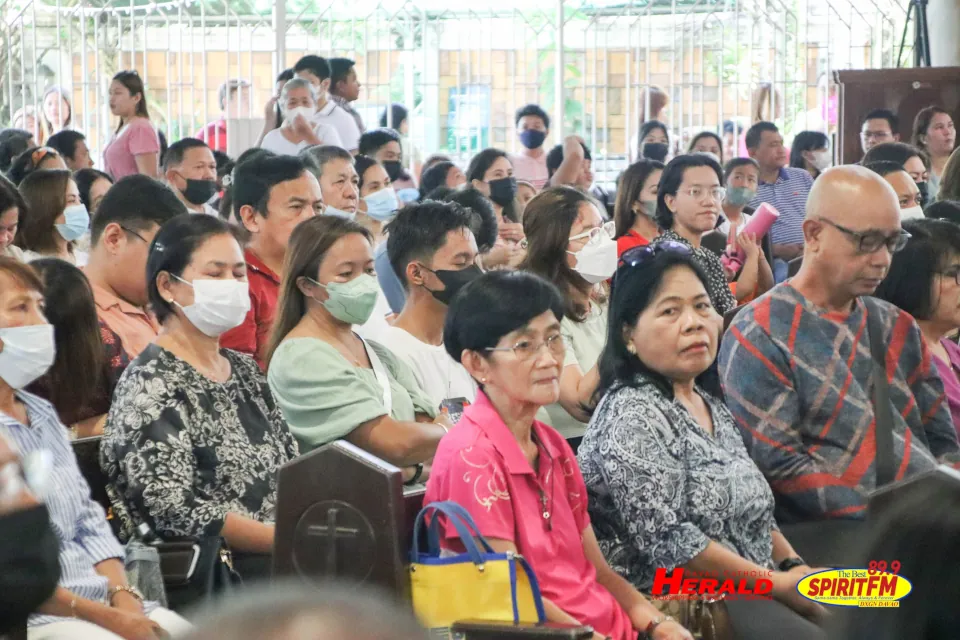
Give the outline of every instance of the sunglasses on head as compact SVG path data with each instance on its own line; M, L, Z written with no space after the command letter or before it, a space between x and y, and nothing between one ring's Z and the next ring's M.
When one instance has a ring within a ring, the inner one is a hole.
M649 262L658 255L662 253L672 253L680 255L688 256L692 255L692 248L688 245L681 242L669 240L664 241L640 247L636 247L625 252L620 258L619 265L634 267L641 266Z

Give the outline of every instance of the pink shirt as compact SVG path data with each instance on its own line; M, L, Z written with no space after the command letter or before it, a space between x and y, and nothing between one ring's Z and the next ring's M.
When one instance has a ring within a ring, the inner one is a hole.
M955 427L960 435L960 380L957 375L960 371L960 345L946 338L941 340L941 344L945 349L949 357L949 362L942 360L939 356L933 355L933 359L944 387L945 395Z
M532 566L544 596L581 623L591 625L598 633L619 640L634 640L637 636L627 613L597 579L596 569L585 556L580 534L589 526L586 488L572 450L560 434L544 423L534 422L533 429L539 448L539 472L535 472L513 435L483 392L479 392L475 403L467 408L458 424L441 441L435 456L424 502L451 500L460 504L470 513L484 537L512 541ZM445 546L462 552L455 530L444 521Z
M517 180L531 182L538 191L542 190L549 179L548 171L546 162L547 154L543 153L539 158L535 158L522 154L511 154L509 157L514 169L514 175Z
M135 157L142 154L155 153L159 155L160 148L158 135L150 121L144 118L137 118L133 119L117 133L104 149L104 160L106 172L110 174L116 180L139 173L136 163Z

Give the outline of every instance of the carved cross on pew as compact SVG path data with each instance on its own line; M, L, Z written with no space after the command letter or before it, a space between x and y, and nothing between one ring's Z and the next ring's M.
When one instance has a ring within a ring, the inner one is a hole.
M356 539L359 533L359 529L347 527L337 526L337 515L339 510L333 506L327 509L326 525L312 525L308 527L307 535L313 537L319 537L327 539L326 552L326 572L331 575L336 575L337 545L337 539Z

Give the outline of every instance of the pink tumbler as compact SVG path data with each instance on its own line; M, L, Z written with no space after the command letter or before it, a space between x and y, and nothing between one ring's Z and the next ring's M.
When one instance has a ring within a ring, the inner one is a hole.
M758 240L767 234L780 215L776 209L767 203L762 203L741 230L739 234L755 235ZM726 268L734 272L738 271L742 268L745 258L745 252L737 245L730 245L720 260Z

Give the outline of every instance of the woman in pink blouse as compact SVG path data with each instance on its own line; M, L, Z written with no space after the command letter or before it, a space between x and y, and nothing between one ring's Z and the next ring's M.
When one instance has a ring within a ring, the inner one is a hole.
M104 150L104 160L106 170L116 181L126 176L140 173L155 178L159 177L159 158L160 146L157 132L150 120L143 81L136 71L120 71L114 77L110 85L109 102L111 112L120 118L120 124L114 136Z
M424 502L451 500L466 508L495 552L518 552L527 559L538 578L548 621L588 625L595 630L594 640L635 640L638 636L652 640L693 640L689 632L669 617L661 615L634 587L614 572L602 556L587 510L587 492L572 449L558 432L534 418L539 408L558 402L560 369L565 350L560 328L564 302L554 286L537 276L522 272L488 272L465 286L450 305L444 329L445 349L454 360L461 363L481 386L475 403L467 407L456 427L439 441ZM455 530L444 521L444 546L462 552Z

